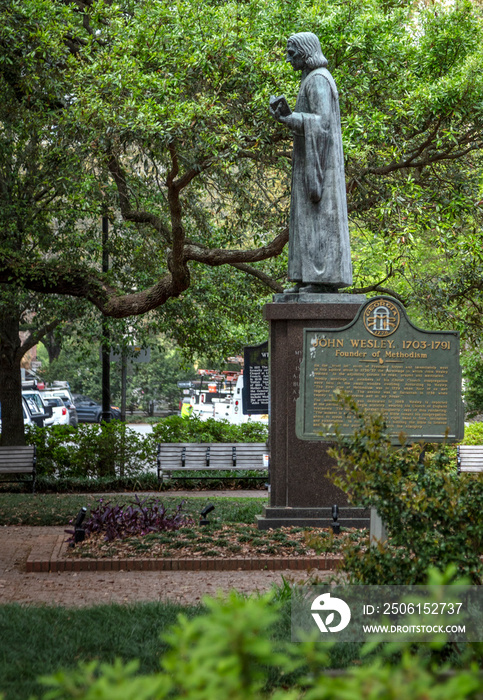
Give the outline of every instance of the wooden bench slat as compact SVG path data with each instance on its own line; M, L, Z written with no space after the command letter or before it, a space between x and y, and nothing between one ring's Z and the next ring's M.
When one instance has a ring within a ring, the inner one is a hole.
M32 469L34 468L33 462L31 459L29 462L25 462L25 461L6 464L0 464L0 468L7 470L18 469L16 468L24 467Z
M261 453L260 455L247 457L240 457L236 456L236 462L239 463L255 463L263 460L263 456ZM197 459L191 455L186 455L184 462L187 464L191 463L196 464L206 461L206 455L202 455L201 458ZM222 464L232 462L232 458L231 455L223 458L210 456L210 463L215 463ZM163 463L177 463L182 461L180 455L172 458L162 458Z
M28 455L24 454L17 454L11 453L13 454L5 455L0 455L0 461L3 462L7 462L13 460L28 462L29 461L33 461L33 455L32 453Z
M196 469L191 468L187 467L163 467L163 472L190 472L188 471L196 472L213 471L222 472L241 471L245 472L266 471L267 467L233 467L227 466L225 467L196 467Z
M196 454L205 452L208 448L215 453L224 454L222 453L231 454L233 447L238 451L249 453L256 453L262 450L268 450L264 444L254 444L249 446L242 444L226 445L228 444L214 445L206 443L201 445L191 444L181 445L177 448L166 444L162 444L160 451L165 454L175 454L180 453L183 448L187 452L196 453Z
M247 455L238 452L234 455L236 459L247 460L256 460L269 452L251 453ZM189 459L193 460L206 459L206 451L200 455L189 453L185 453L184 457L185 461ZM222 461L232 459L232 454L226 455L218 455L215 453L211 452L209 457L213 460ZM161 459L168 461L173 461L181 459L181 454L175 455L168 455L168 456L161 454Z
M32 491L35 492L36 466L36 450L35 446L0 446L0 476L4 477L12 475L30 475L32 478Z
M255 465L263 465L264 461L262 457L259 459L237 459L236 462L237 466L249 467L251 464ZM228 464L233 464L231 459L218 460L210 459L210 464L212 467L221 466ZM194 468L205 463L206 459L201 462L197 461L192 461L187 459L184 464L184 469L189 469L191 464ZM180 459L175 459L171 460L163 460L163 464L166 465L170 464L173 465L179 464L181 467L182 463Z
M158 480L162 479L163 472L213 471L266 471L268 467L268 449L265 443L159 443L157 460L158 466Z
M12 460L18 460L26 462L32 462L34 457L33 453L29 455L22 454L16 455L12 453L13 454L7 455L0 455L0 461L4 462L8 462Z
M483 472L483 445L459 445L457 449L457 456L458 472L479 473Z
M33 471L31 464L30 466L24 466L16 468L13 470L8 469L0 467L0 474L5 474L26 473L32 473Z
M10 447L0 447L0 454L4 455L13 454L28 454L32 455L34 451L33 447L20 447L16 448Z
M7 464L11 462L23 462L27 463L29 462L33 462L33 457L32 455L28 456L24 455L9 455L8 457L2 456L4 457L0 457L0 463L4 463Z
M261 454L250 456L242 456L236 455L236 463L255 463L259 461L263 461L263 455L269 453L259 453ZM221 464L232 461L232 455L222 457L210 454L210 463L217 463ZM205 460L206 456L204 453L199 460L192 455L186 455L185 460L185 464L192 463L196 464ZM168 458L162 456L162 461L165 463L181 463L181 455L170 457Z

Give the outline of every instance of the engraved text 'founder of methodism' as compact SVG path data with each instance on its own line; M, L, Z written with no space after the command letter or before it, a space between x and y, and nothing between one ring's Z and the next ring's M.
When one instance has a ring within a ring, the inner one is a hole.
M289 242L289 255L288 278L296 284L286 292L333 293L352 284L352 278L343 155L338 94L334 80L326 67L327 63L316 35L308 32L291 35L287 43L287 60L295 70L302 70L302 80L294 111L292 113L284 97L272 98L270 104L271 115L278 121L290 127L293 133L293 152Z

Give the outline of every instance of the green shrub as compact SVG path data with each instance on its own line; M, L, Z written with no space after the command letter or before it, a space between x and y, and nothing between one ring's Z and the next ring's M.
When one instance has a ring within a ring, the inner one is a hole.
M58 494L75 492L86 493L103 493L131 491L156 491L159 486L156 473L152 471L130 475L122 477L115 475L92 478L83 476L75 477L67 476L63 477L49 476L39 476L36 481L36 493L54 493ZM18 491L30 493L30 486L21 485L17 487ZM9 484L9 492L15 491L14 484Z
M483 357L481 347L473 351L464 353L461 358L464 382L463 395L467 417L471 418L483 412Z
M338 461L338 471L332 475L333 482L347 493L350 501L356 505L376 509L386 526L389 540L376 546L350 545L345 552L344 568L353 581L368 584L422 584L429 566L445 568L452 563L456 563L458 575L468 576L473 583L481 584L483 577L483 567L481 559L483 540L483 476L474 474L457 474L443 446L420 462L421 445L404 445L398 448L393 447L387 435L384 420L379 416L368 416L348 397L341 398L358 420L359 426L351 437L337 436L337 446L329 451Z
M27 443L37 445L37 471L39 476L54 476L59 478L74 477L89 477L94 478L111 476L132 477L141 472L147 463L155 464L155 455L152 445L140 435L131 430L121 421L113 421L109 423L95 424L82 424L75 428L71 426L53 426L49 428L29 427L26 435Z
M483 445L483 422L474 422L464 426L465 428L463 444L468 445Z
M207 420L203 421L196 417L187 419L176 416L171 416L154 425L152 433L144 437L119 421L97 424L81 424L76 428L69 426L53 426L49 428L29 427L26 431L27 444L37 445L37 472L39 479L91 479L108 478L135 479L147 468L156 465L156 451L158 442L264 442L269 432L266 426L256 422L239 425L232 425L226 421Z
M202 420L196 416L185 418L178 416L169 416L156 424L153 428L152 439L157 443L199 442L203 443L218 442L264 442L268 435L268 427L258 422L245 423L240 425L234 425L225 420L216 420L212 418Z

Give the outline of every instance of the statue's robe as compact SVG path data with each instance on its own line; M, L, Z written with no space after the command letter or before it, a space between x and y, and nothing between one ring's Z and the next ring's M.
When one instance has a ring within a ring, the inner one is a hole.
M319 68L310 72L302 81L295 108L292 114L294 138L290 222L288 279L298 282L335 285L340 288L352 285L352 277L344 169L338 94L334 80L327 69Z

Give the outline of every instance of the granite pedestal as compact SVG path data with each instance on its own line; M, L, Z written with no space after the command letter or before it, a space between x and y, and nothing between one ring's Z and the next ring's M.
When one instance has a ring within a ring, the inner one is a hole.
M321 441L299 440L296 435L296 401L299 395L299 383L300 365L303 355L303 329L308 328L340 328L351 322L366 299L364 295L334 294L282 294L274 296L273 302L265 306L264 315L270 324L269 338L270 366L270 481L271 485L270 504L257 519L258 529L267 529L290 525L299 526L328 527L332 522L331 507L336 503L339 507L339 521L342 527L369 527L370 512L349 506L346 495L327 478L327 472L335 466L335 461L326 453L331 444Z

